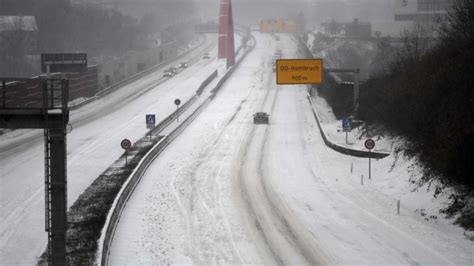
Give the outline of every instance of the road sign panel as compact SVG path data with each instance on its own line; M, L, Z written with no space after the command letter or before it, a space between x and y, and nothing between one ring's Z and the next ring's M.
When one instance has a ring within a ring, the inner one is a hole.
M277 63L276 73L277 75L277 84L318 84L322 83L322 74L323 64L322 59L280 59L276 61Z
M50 73L59 72L87 72L87 53L54 53L52 54L41 54L41 68L43 73L48 73L48 65Z
M132 145L130 140L128 139L123 139L121 142L121 147L126 150L128 150Z
M180 105L181 104L181 100L179 99L175 99L174 103L176 104L174 105Z
M371 139L367 139L364 144L366 148L370 150L374 148L375 146L375 141Z
M147 128L154 128L156 123L156 118L154 114L147 114L146 117L146 122Z
M347 118L343 118L342 123L342 127L344 132L350 132L352 128L352 117L345 117Z

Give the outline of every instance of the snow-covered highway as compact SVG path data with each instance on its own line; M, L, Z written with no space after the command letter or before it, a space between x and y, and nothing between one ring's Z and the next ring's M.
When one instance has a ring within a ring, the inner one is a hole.
M162 78L162 69L131 83L108 95L71 112L71 123L74 129L67 137L68 141L68 205L70 206L92 181L124 152L120 147L120 141L125 138L135 141L142 137L147 131L145 124L145 113L155 113L159 122L176 109L173 101L179 97L183 102L193 96L200 83L206 79L216 68L215 55L209 60L201 60L202 53L209 52L216 54L216 36L209 36L201 47L182 58L169 64L175 66L182 61L190 62L189 68L183 70L174 77L167 79ZM47 234L44 230L44 168L42 131L17 130L0 137L0 214L0 264L24 264L31 265L36 263L38 257L45 249L47 241Z
M116 231L110 254L109 265L224 264L294 264L405 265L473 265L473 243L462 236L461 230L450 225L425 221L418 215L402 208L402 215L397 215L393 208L395 200L369 184L361 187L359 176L365 172L366 160L341 155L326 147L320 135L303 86L276 86L270 58L277 49L283 50L283 57L291 58L298 57L298 44L292 37L281 35L281 42L269 36L256 33L257 46L236 70L218 95L187 129L153 162L128 202ZM253 125L252 114L262 110L270 114L270 125ZM385 163L381 160L374 162L374 168ZM348 170L352 162L355 169L352 175Z

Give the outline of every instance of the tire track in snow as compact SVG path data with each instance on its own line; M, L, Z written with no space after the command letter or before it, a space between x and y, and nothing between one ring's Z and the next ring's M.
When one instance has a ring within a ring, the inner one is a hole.
M209 215L215 220L215 215L206 203L199 199L199 197L206 199L206 193L202 189L198 189L195 181L198 180L198 174L201 168L206 167L206 163L216 159L210 157L221 149L223 148L218 146L222 139L228 135L229 127L242 110L242 106L247 103L253 106L257 100L254 98L250 102L248 101L256 87L253 85L243 100L239 104L234 112L211 144L201 152L199 161L193 167L190 171L191 174L186 176L185 179L189 186L191 186L191 197L187 199L182 197L180 192L178 192L179 188L176 186L177 180L174 178L170 183L171 188L175 191L175 196L187 227L188 234L192 240L193 243L196 242L193 226L193 222L194 216L187 215L195 210L195 204L200 204L207 210ZM236 246L233 234L228 220L223 209L221 200L217 200L226 230L232 243L233 251L234 254L239 260L241 264L245 262ZM223 169L223 167L211 169L210 177L216 178ZM192 254L194 261L200 261L197 250L194 248L200 244L195 245L191 245ZM218 182L214 181L213 183L218 185ZM219 188L215 191L219 194ZM220 195L216 196L220 199ZM217 158L218 160L223 158Z
M248 211L253 218L257 229L263 237L265 242L280 265L285 264L298 264L302 263L315 265L326 263L327 259L323 259L322 253L318 250L319 246L315 244L313 239L308 238L308 231L303 228L301 223L295 222L290 223L287 219L293 218L283 211L274 197L279 195L272 195L266 182L269 177L265 170L266 155L268 140L268 136L271 131L271 126L267 126L263 132L255 128L250 132L246 146L243 153L241 168L239 176L243 184L242 189L242 195L247 204ZM277 88L270 106L271 113L274 113L280 88ZM267 106L270 99L266 97L262 105ZM252 160L258 160L257 164L254 166ZM252 179L258 179L252 183ZM302 258L296 258L293 256L299 256ZM276 233L281 236L272 235ZM266 211L266 214L261 214Z
M240 168L239 178L242 184L242 196L247 205L247 210L254 221L255 226L261 235L279 265L299 263L310 263L314 265L319 263L317 259L308 251L298 235L290 225L286 219L272 201L264 181L265 175L263 167L264 166L265 154L270 127L266 126L262 137L261 130L254 126L247 137L247 142L243 151L241 169ZM268 89L261 105L263 109L269 109L271 113L275 110L276 103L278 98L279 89ZM258 149L256 149L258 163L256 169L249 160L252 160L252 147L258 145ZM271 219L266 218L265 215L261 215L262 207L264 204ZM248 172L256 170L256 174L250 176ZM252 183L249 179L257 178L257 181ZM277 231L280 237L273 235ZM284 249L294 249L291 251L284 251ZM269 96L270 91L274 91L270 97ZM263 108L269 105L270 103L270 108ZM270 229L273 227L277 228L276 230ZM281 243L282 239L287 243ZM252 170L247 169L252 167Z
M251 89L245 97L240 103L221 131L209 147L203 151L200 160L190 172L194 174L186 178L189 180L192 187L192 191L189 205L191 209L194 209L194 201L196 201L196 195L200 195L203 199L206 191L197 191L195 182L192 180L197 180L197 174L204 163L215 160L213 158L209 159L210 155L214 154L223 148L218 146L222 140L223 136L227 138L229 129L231 131L230 125L234 122L237 117L244 117L244 119L250 115L257 105L261 108L265 103L268 98L270 91L269 89L272 79L268 78L267 81L266 88L260 87L257 92L254 84ZM189 213L178 195L177 198L188 223L188 227L192 227L192 218L186 213ZM222 170L222 166L220 170L212 170L211 177L216 178L219 174L215 174ZM263 83L265 72L261 71L259 78ZM243 108L244 103L250 106L246 108ZM238 254L238 250L235 246L234 242L234 249ZM264 97L258 95L264 92ZM249 132L243 135L248 137ZM215 184L219 185L219 183L214 181ZM263 64L261 69L265 69ZM242 113L242 109L247 112ZM217 189L217 193L219 193L220 189ZM218 202L222 205L222 200ZM216 160L223 159L221 158L216 158ZM251 96L251 102L248 101ZM196 259L196 255L194 254L194 258ZM223 220L228 221L228 218ZM192 229L188 230L192 232ZM196 254L196 251L192 252ZM240 129L241 127L236 128ZM231 231L230 234L232 236Z
M408 253L398 247L395 243L400 243L397 240L403 239L412 246L433 258L437 258L433 261L440 261L444 265L449 265L453 263L441 255L412 236L407 234L394 226L388 221L369 210L365 209L358 201L368 197L355 189L347 188L337 189L329 184L325 179L317 176L317 171L320 175L331 177L325 173L324 163L321 159L322 154L313 147L308 146L309 142L306 140L311 129L307 126L298 128L299 133L297 139L299 138L303 153L301 153L309 156L303 156L302 161L313 182L323 189L317 191L325 195L328 206L336 212L336 216L341 216L337 212L345 211L340 207L346 205L351 212L344 214L350 219L353 214L352 212L357 212L366 218L362 221L371 221L370 224L377 225L377 227L383 226L385 232L390 232L392 233L380 235L369 229L371 226L355 219L353 222L360 223L360 230L365 234L369 235L372 241L376 242L381 246L389 247L391 251L397 252L400 256L389 257L393 259L398 259L398 263L407 263L411 265L423 264L427 262L419 261L414 258L410 257ZM307 106L296 106L297 117L301 117L306 118L306 110ZM331 236L336 238L340 241L350 245L351 240L341 236L336 233ZM286 216L292 217L292 222L300 221L304 225L304 221L293 212ZM276 202L277 208L283 208L281 203ZM326 228L330 235L333 233L330 228ZM306 125L308 121L300 121ZM341 179L338 184L342 185L346 183L341 183ZM349 186L354 184L345 184ZM309 208L315 209L314 206Z

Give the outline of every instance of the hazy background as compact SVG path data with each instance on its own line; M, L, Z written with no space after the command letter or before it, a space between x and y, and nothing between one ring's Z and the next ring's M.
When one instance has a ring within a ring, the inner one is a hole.
M387 22L394 22L393 15L394 0L233 0L234 15L236 23L245 24L252 24L257 23L260 19L271 18L291 18L303 13L308 22L312 23L316 23L333 19L340 21L351 21L356 18L368 21ZM216 20L218 15L219 0L108 0L72 0L75 2L89 2L102 3L112 8L115 4L121 12L139 18L145 15L159 15L163 17L163 21L170 22L197 17L205 21ZM184 12L186 16L182 15Z

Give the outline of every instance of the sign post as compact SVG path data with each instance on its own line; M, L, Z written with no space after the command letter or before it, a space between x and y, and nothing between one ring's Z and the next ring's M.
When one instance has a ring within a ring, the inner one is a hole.
M152 133L151 135L152 130L155 126L156 122L156 119L155 114L146 114L146 126L148 130L149 128L149 133L150 143L152 140Z
M177 112L176 110L177 118L177 122L179 122L179 105L181 104L181 100L179 99L175 99L175 100L174 102L177 107Z
M128 151L132 145L130 140L128 139L123 139L121 142L121 146L125 151L125 158L126 166L128 166L128 161L127 157L128 155Z
M371 148L372 150L375 146L375 141L371 139L367 139L364 144L365 146L369 151L369 181L371 178Z
M343 132L347 133L346 134L346 144L348 144L348 132L350 132L352 128L352 118L350 117L345 117L347 118L343 118L342 123Z

